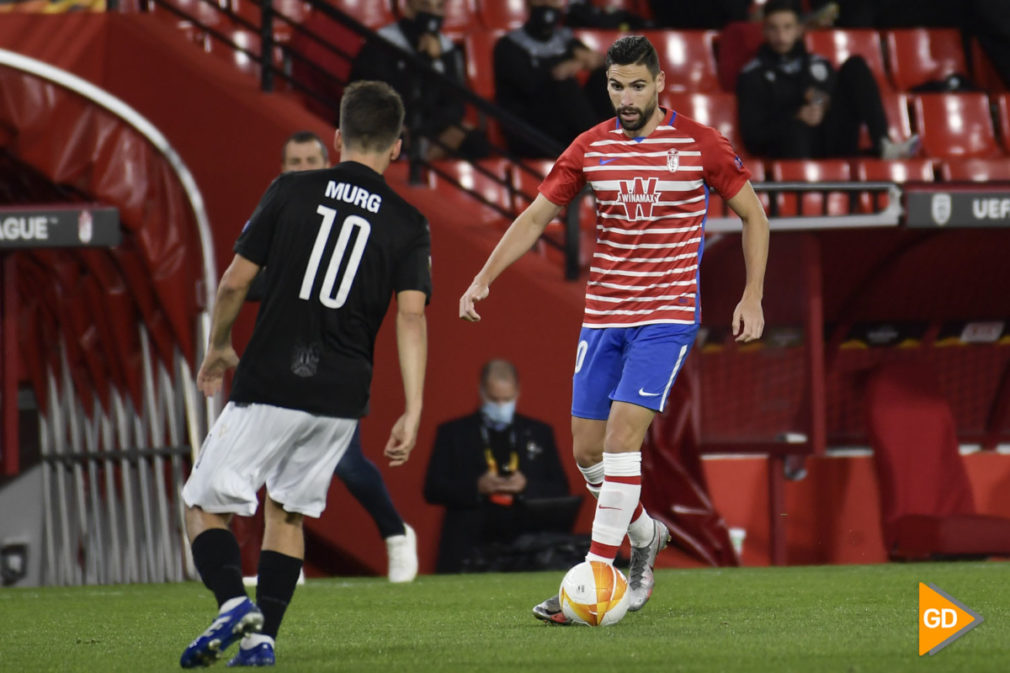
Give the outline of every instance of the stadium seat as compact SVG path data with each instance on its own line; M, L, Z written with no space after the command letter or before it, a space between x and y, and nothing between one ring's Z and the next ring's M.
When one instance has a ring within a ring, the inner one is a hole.
M924 94L913 97L912 101L916 126L921 137L925 155L935 157L993 157L1000 154L994 133L987 96L982 93L961 93L957 94Z
M607 30L585 29L579 28L574 31L577 38L581 40L588 48L603 53L607 51L612 43L621 37L625 33L615 30Z
M497 29L510 30L521 26L527 18L527 11L526 0L479 0L479 15L484 26L490 29Z
M935 178L935 161L930 159L885 160L877 159L859 159L854 162L855 179L861 182L891 182L902 184L909 182L933 182ZM867 192L861 192L859 199L859 208L861 212L875 212L887 206L888 202L886 194L879 194L877 203L874 203L874 194Z
M892 88L886 74L879 34L876 30L868 29L820 30L806 32L804 40L808 51L819 54L828 60L836 70L851 56L861 56L866 62L873 74L882 93L888 92Z
M463 45L466 61L466 73L468 87L475 93L489 100L494 100L494 84L493 49L497 41L506 31L499 29L493 30L475 30L468 32L464 39Z
M661 69L665 72L666 80L665 92L707 93L720 91L715 58L714 42L718 34L716 31L669 30L665 31L649 31L646 35L657 49Z
M476 29L479 18L475 0L446 0L444 21L442 30L451 37L455 34L462 36L471 30Z
M716 44L719 82L724 91L734 92L738 76L743 67L754 57L763 41L762 27L760 23L748 21L736 21L727 25L718 36Z
M960 33L955 29L936 29L915 28L886 31L885 38L890 60L892 81L899 91L905 91L923 83L942 80L952 74L958 73L967 77L968 73Z
M770 163L771 178L776 182L807 182L811 183L830 182L847 182L851 180L851 168L849 162L843 159L830 159L826 160L777 160ZM809 192L802 195L801 200L796 193L778 193L775 198L779 217L798 216L844 215L850 212L849 194L841 192L829 192L826 203L822 192Z
M391 6L390 0L341 0L333 3L337 9L351 16L361 23L373 30L396 21L396 17Z
M945 181L973 181L977 182L1010 181L1010 160L1001 158L997 159L950 159L941 163L940 168L941 177Z
M498 179L493 178L475 167L475 164L462 160L446 160L435 162L434 168L444 173L450 178L460 184L466 190L474 192L488 202L509 213L508 216L486 205L480 210L485 221L511 220L513 210L512 181L509 161L503 159L489 159L476 162L476 164ZM436 174L433 183L436 189L449 194L458 192L458 188L452 185L446 176ZM477 201L472 201L469 205L474 205Z
M909 560L957 556L1010 554L1010 519L977 514L970 481L958 449L957 426L949 402L941 393L934 373L925 360L903 360L883 365L869 376L864 397L867 427L880 489L880 510L886 551L892 560Z
M1003 149L1010 155L1010 94L1001 94L996 99L997 116L1002 142Z
M695 94L680 93L661 95L661 103L690 118L701 123L714 127L728 139L734 148L741 156L745 156L745 149L739 136L736 99L735 94L723 93Z

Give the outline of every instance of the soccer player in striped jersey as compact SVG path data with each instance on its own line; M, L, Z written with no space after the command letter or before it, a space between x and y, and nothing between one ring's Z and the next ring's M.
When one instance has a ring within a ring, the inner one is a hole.
M652 593L654 559L670 538L666 526L648 516L641 506L641 445L653 417L664 409L670 389L694 341L701 315L698 298L699 266L704 245L704 226L711 189L716 190L741 219L746 282L731 320L736 341L749 342L760 338L764 325L762 298L769 234L767 219L749 181L749 173L726 139L715 130L658 105L658 95L666 83L655 49L644 36L627 36L613 43L606 56L608 91L617 116L582 133L557 160L532 204L516 218L460 300L460 318L470 321L480 320L474 304L488 296L491 283L537 241L546 226L588 183L597 200L597 239L588 281L583 325L576 353L572 408L573 454L590 490L598 498L588 559L612 563L627 532L632 546L629 588L632 610L640 610ZM534 607L535 617L557 623L567 623L556 596Z

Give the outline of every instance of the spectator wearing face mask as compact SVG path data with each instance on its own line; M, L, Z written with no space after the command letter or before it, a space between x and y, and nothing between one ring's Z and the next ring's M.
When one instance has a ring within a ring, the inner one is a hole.
M489 153L488 141L481 131L464 122L464 102L447 87L433 84L431 80L417 76L416 69L409 66L408 54L412 54L433 70L460 85L465 87L463 53L442 31L446 0L406 0L401 6L401 19L376 31L379 38L368 41L355 58L350 80L377 80L387 82L401 95L407 110L406 127L413 136L407 142L421 142L423 157L428 160L440 159L452 152L469 159L483 158ZM396 58L386 42L396 46L405 54L402 58Z
M524 532L529 521L522 506L523 499L556 497L568 494L568 484L558 453L552 428L543 422L515 413L519 390L518 375L513 363L497 358L485 364L480 375L480 408L472 414L443 423L438 428L425 480L424 495L427 502L446 507L436 569L439 574L475 570L474 557L487 545L508 545Z
M603 68L604 56L588 47L576 38L572 30L561 25L564 18L564 0L528 0L528 18L524 25L504 35L497 41L493 52L496 102L501 106L565 146L584 130L614 115L606 91L606 76ZM544 150L531 144L506 128L505 135L510 150L521 156L532 157L544 156ZM587 73L585 85L580 84L577 75Z

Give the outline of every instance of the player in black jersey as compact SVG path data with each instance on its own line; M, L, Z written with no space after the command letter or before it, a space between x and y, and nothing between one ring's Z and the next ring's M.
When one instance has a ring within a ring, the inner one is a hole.
M236 255L219 284L208 349L196 381L208 396L219 391L226 370L238 366L229 402L210 431L183 492L194 561L206 586L214 593L220 607L216 620L182 653L182 667L209 665L232 643L242 637L242 644L231 665L273 665L274 639L300 573L304 549L302 517L321 515L333 470L347 446L359 418L367 413L376 335L394 293L397 300L396 329L406 408L394 425L384 452L393 467L405 463L415 443L420 417L426 353L425 306L430 295L430 235L425 218L389 188L381 175L399 153L404 111L399 95L382 82L357 82L344 91L336 142L342 161L332 169L282 174L270 186L235 245ZM238 544L227 525L232 514L250 515L258 508L257 490L266 484L265 531L259 564L256 606L248 599L242 582ZM240 361L231 344L231 329L254 276L265 266L266 288L252 336Z

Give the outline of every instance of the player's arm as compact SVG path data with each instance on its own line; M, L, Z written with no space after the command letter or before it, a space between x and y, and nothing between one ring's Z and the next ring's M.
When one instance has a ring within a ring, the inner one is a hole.
M231 330L242 306L249 288L261 267L237 253L223 275L218 287L213 313L208 349L197 376L198 387L208 396L215 394L221 387L224 373L238 364L238 357L231 345Z
M427 348L425 308L426 293L416 290L405 290L397 293L397 309L396 324L398 352L405 397L405 409L403 414L395 423L383 454L390 460L391 467L401 465L407 461L416 441L422 407Z
M743 224L742 243L746 272L746 281L742 297L734 311L732 322L732 329L737 341L747 342L759 339L763 333L764 319L762 306L763 286L769 246L769 224L763 208L750 182L748 180L736 194L726 202L741 219Z
M546 227L559 213L563 207L550 201L540 193L535 200L515 219L490 255L486 262L460 300L459 318L469 321L479 321L480 317L475 310L474 304L488 296L490 285L501 273L530 249L540 237Z

